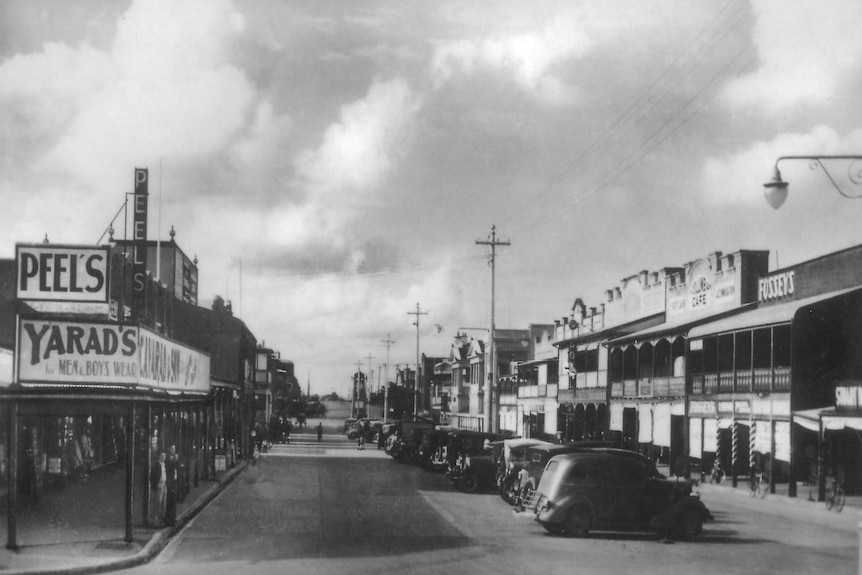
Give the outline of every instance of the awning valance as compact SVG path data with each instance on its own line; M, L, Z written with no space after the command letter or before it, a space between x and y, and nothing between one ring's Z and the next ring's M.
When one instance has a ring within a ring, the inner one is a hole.
M809 430L818 432L822 429L824 431L839 431L845 429L862 430L862 413L850 413L839 411L834 407L828 407L824 408L797 411L792 414L792 421L797 424Z
M843 290L835 291L776 305L762 306L747 312L697 326L691 329L688 336L691 339L702 337L719 333L791 321L798 312L816 304L855 292L862 293L862 288L855 287Z

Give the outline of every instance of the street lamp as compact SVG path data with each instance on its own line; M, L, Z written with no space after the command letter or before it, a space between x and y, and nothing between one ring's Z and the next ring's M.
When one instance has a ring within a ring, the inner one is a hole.
M774 209L780 208L787 199L789 183L783 180L777 164L783 160L807 160L811 169L821 168L833 186L841 195L847 198L856 199L862 197L862 195L854 195L846 193L838 184L823 162L835 160L849 162L848 171L848 178L853 184L858 186L862 185L862 164L856 164L862 161L862 156L856 155L836 155L832 156L783 156L776 159L773 178L768 182L764 183L764 193L767 203Z

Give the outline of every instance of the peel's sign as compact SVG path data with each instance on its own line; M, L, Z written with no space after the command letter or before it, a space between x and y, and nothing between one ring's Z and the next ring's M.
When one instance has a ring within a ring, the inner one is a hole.
M21 300L107 303L109 298L108 284L109 274L109 258L110 248L106 246L83 246L40 244L17 244L16 249L16 265L17 269L16 296Z

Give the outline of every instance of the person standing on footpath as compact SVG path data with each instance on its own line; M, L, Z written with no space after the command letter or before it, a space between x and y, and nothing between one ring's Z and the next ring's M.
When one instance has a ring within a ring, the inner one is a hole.
M169 454L166 459L166 472L167 476L166 481L166 502L164 516L166 525L174 525L176 521L176 514L179 486L179 471L180 465L178 453L175 445L171 445Z
M167 476L166 455L163 450L159 454L157 463L152 467L150 475L150 483L151 491L149 521L150 525L158 528L164 525L166 506L166 490Z
M323 422L319 422L316 429L317 433L317 439L319 443L322 441L323 430L322 423Z

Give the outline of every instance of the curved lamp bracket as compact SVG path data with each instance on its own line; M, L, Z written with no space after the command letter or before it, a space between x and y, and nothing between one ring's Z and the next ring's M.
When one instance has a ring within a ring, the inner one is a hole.
M850 194L844 191L827 168L825 161L848 161L848 181L854 185L862 187L862 156L856 155L836 155L834 156L782 156L777 159L775 165L773 179L764 184L764 194L767 201L773 209L778 209L783 204L787 197L789 184L782 179L778 166L779 162L786 160L807 160L812 170L819 168L823 170L833 187L843 196L850 199L857 199L862 198L862 194Z

